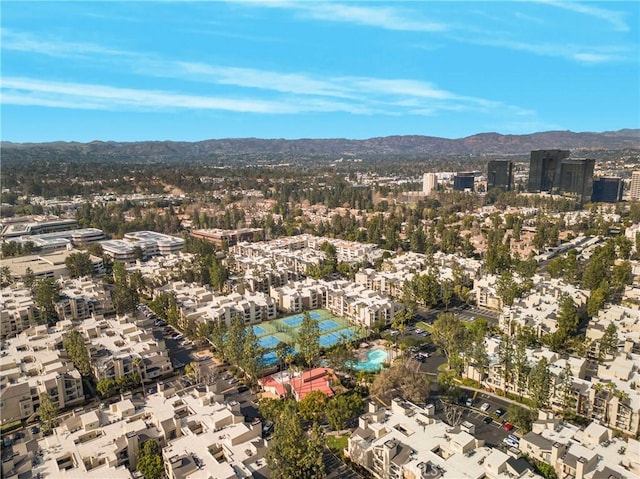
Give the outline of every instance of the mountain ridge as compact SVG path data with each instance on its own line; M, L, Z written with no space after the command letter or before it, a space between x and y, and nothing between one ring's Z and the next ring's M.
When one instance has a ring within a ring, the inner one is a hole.
M240 155L281 155L303 157L331 156L348 157L428 156L437 155L512 155L527 154L534 149L640 149L640 129L622 129L616 131L594 132L574 132L567 130L548 131L522 135L507 135L494 132L479 133L462 138L454 139L420 135L394 135L364 139L330 138L315 139L311 138L290 139L274 138L232 138L210 139L192 142L164 140L125 142L96 140L89 142L61 141L38 143L28 143L0 142L4 159L26 160L41 158L58 158L67 156L71 159L101 159L135 157L141 160L202 159Z

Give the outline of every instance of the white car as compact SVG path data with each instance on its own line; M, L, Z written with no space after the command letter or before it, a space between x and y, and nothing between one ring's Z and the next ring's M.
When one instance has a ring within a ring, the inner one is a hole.
M483 403L480 409L484 412L488 411L490 408L490 404L485 402L486 403Z
M503 441L507 446L512 447L518 449L519 447L519 442L514 441L513 439L509 437L505 437L503 440Z

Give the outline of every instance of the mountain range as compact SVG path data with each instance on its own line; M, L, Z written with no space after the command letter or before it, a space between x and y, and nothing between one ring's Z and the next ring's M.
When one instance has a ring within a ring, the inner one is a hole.
M280 156L294 158L316 157L379 158L398 156L429 157L436 155L528 155L531 150L542 149L614 150L623 149L640 149L640 129L621 129L623 130L596 133L590 132L552 131L521 135L506 135L495 133L482 133L458 139L450 139L416 135L380 137L360 140L346 139L274 139L242 138L214 139L195 142L161 141L120 142L106 141L95 141L87 143L71 142L25 143L1 142L3 161L26 161L39 159L98 160L128 160L147 161L170 160L202 160L235 157L246 155L254 157Z

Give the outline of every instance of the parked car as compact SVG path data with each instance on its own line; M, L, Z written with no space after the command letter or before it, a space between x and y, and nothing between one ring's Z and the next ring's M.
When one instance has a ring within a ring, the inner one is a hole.
M503 439L503 443L510 447L519 448L519 443L508 437L506 437Z
M485 402L486 403L483 403L480 409L484 412L487 412L490 408L490 404Z
M247 386L243 385L237 388L237 392L239 393L243 393L247 391L248 391L249 388Z
M483 423L487 424L491 424L493 421L491 417L489 416L485 416L483 419Z
M504 424L503 428L507 431L511 431L514 427L511 423L508 422Z
M473 399L471 398L467 398L465 404L468 408L469 407L473 406Z
M506 411L501 408L497 408L499 409L496 409L495 414L498 416L502 416L505 412Z
M509 438L513 441L514 441L519 444L519 438L516 436L512 434L510 434L506 437Z

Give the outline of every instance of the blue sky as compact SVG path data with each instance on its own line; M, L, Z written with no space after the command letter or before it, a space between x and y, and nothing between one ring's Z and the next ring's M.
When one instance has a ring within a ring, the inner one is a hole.
M39 2L3 0L1 4L1 98L2 140L21 142L116 140L195 140L236 137L285 138L360 138L413 134L458 138L481 132L520 134L551 130L604 131L640 127L639 2L476 2L337 2L286 1L100 2Z

